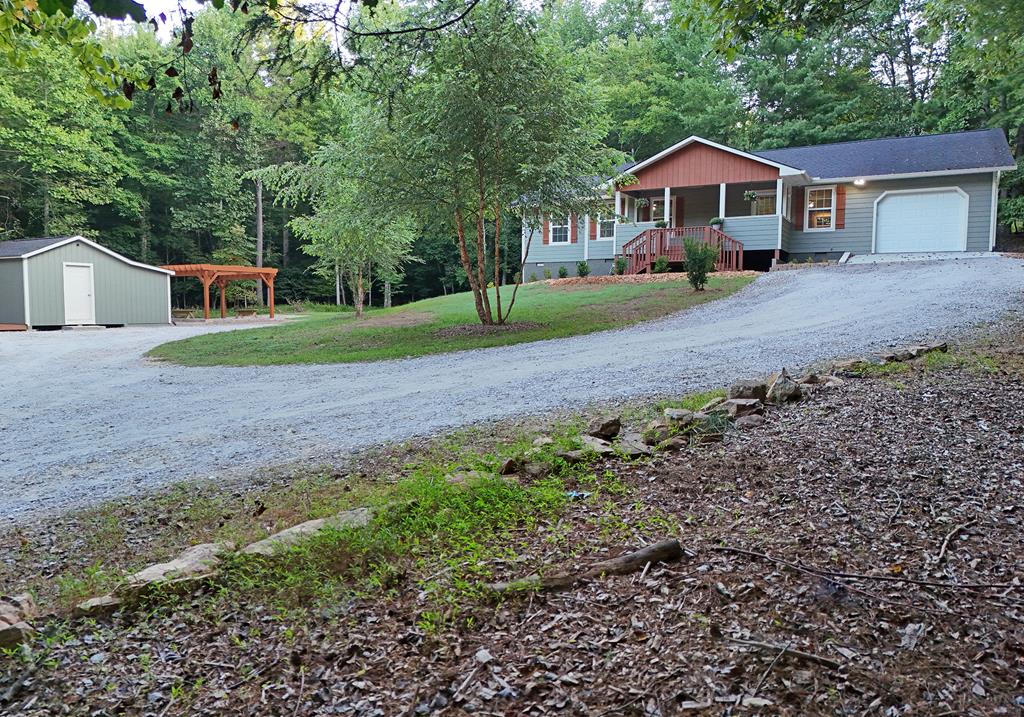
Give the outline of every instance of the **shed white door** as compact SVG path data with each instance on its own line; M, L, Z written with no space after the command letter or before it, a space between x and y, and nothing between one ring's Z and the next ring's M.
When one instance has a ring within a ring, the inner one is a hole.
M63 266L63 276L65 325L95 324L95 313L93 268L92 264L72 264L68 263Z
M899 192L891 192L881 197L876 204L875 227L875 253L908 252L951 252L966 251L968 197L957 190L951 188L938 190Z

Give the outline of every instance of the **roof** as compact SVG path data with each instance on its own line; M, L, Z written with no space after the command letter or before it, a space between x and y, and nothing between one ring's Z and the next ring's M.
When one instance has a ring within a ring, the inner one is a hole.
M653 164L675 152L694 143L699 143L738 156L775 167L780 170L780 175L785 176L800 175L804 172L798 167L781 160L773 159L762 154L746 152L693 135L652 156L631 166L629 170L632 173Z
M815 179L850 179L899 175L954 173L960 171L989 171L1015 169L1016 165L1002 131L997 128L964 132L862 140L818 145L754 151L758 156L802 169Z
M69 237L52 237L48 238L39 238L22 240L0 241L0 258L20 258L25 255L36 251L40 249L49 247L65 240Z
M0 242L0 260L7 259L25 259L69 243L78 242L85 244L118 260L134 267L170 275L174 272L162 268L134 261L110 249L84 237L76 235L77 236L40 238Z
M278 268L239 265L192 264L179 264L175 265L164 265L163 269L173 272L178 276L205 277L213 280L218 278L235 279L257 279L265 277L272 278L279 272Z

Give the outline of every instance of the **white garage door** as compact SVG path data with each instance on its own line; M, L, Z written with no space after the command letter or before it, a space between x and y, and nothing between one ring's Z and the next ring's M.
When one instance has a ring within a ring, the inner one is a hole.
M876 204L876 228L875 253L906 252L943 252L966 251L966 223L968 203L967 197L954 189L886 194Z

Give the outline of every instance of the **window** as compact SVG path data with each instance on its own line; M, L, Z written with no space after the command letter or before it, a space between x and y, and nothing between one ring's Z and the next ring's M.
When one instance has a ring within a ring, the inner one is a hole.
M775 215L776 211L776 190L759 190L756 192L757 196L751 201L751 216Z
M598 226L597 239L613 239L615 234L615 227L616 221L614 217L607 217L600 216L597 218Z
M556 224L553 218L550 228L550 243L555 244L570 243L570 222L569 218L563 218L561 224Z
M831 231L835 229L833 219L835 212L835 189L833 185L828 187L810 187L806 188L805 231Z

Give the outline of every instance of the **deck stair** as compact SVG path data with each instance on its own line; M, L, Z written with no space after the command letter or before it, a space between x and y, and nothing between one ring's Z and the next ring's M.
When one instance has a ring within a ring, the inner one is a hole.
M627 274L650 273L658 257L665 256L670 263L682 263L685 259L684 239L689 239L718 247L719 256L715 266L717 271L741 271L743 267L743 244L713 226L691 226L687 227L653 228L646 230L624 244L622 251L627 260Z

